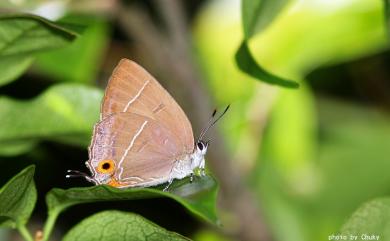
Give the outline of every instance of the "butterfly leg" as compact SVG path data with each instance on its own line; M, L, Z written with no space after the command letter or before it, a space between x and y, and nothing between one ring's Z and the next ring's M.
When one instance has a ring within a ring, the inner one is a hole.
M200 174L201 176L205 176L205 160L203 159L200 164L199 166L200 170Z
M174 166L172 167L170 172L167 186L163 189L163 191L167 191L169 187L172 183L174 179L174 174L173 174L176 170L176 166L178 162L176 161Z
M169 186L172 184L173 180L173 178L170 178L167 185L163 190L164 192L168 191Z

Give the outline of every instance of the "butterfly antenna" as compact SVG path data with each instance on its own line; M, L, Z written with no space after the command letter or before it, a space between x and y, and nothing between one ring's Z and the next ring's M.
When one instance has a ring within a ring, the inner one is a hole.
M208 123L206 127L206 128L203 129L198 139L198 141L203 139L204 136L210 128L216 124L216 122L217 122L223 117L230 107L230 103L221 114L213 121L213 117L214 118L216 114L216 110L214 110L213 114Z
M200 139L201 141L201 137L203 137L206 130L208 126L212 123L213 119L215 116L217 112L217 108L216 110L215 108L212 114L205 127L202 129L198 139L197 141L198 143Z
M89 177L87 173L86 175L86 173L75 170L67 170L67 173L70 173L68 174L64 177L69 178L83 177L86 178L84 177Z

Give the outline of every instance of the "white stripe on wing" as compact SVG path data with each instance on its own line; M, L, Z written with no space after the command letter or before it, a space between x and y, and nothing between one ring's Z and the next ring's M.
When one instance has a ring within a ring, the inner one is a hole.
M121 176L123 172L123 169L122 164L124 160L128 154L128 153L134 144L136 139L141 133L144 129L148 121L144 121L144 122L140 128L136 133L129 144L129 145L125 151L119 162L118 167L119 169L120 167L120 172L118 176L120 181L121 179L122 181L122 177Z
M123 111L123 112L127 112L128 109L133 102L140 96L142 92L145 89L146 85L151 81L147 80L138 92L127 104Z

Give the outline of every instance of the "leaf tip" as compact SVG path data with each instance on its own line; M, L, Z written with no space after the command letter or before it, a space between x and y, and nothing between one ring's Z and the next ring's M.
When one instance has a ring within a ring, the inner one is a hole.
M299 88L299 83L294 81L282 78L267 71L262 66L257 63L255 59L251 53L246 40L244 40L241 44L237 51L235 55L235 61L239 69L246 74L256 79L260 80L269 84L278 85L283 87L295 89Z

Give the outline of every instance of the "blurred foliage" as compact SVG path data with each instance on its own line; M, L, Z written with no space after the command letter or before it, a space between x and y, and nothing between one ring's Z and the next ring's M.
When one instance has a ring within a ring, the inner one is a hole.
M242 71L255 78L257 78L267 83L279 85L284 87L293 88L297 88L299 85L295 82L288 80L284 79L266 71L266 70L257 64L256 61L250 52L247 41L244 41L239 48L235 56L236 61L237 65Z
M256 34L260 32L266 28L278 14L280 11L288 1L286 0L242 0L241 9L244 36L244 40L240 46L235 56L237 66L244 72L253 77L268 83L296 89L299 85L295 82L282 78L270 73L258 64L251 54L248 44L249 40Z
M242 0L241 3L241 15L244 35L247 40L263 30L269 25L288 2L288 0L277 0L273 1L265 0Z
M101 61L107 45L109 33L107 24L104 19L96 18L98 17L78 16L67 16L60 21L86 26L86 28L82 35L71 45L54 51L40 54L35 65L36 70L46 75L52 79L63 82L75 82L92 84L97 77L98 71L101 65Z
M299 77L321 66L327 66L342 62L349 61L364 56L380 52L388 47L385 28L383 24L383 8L382 1L378 0L371 1L359 0L350 0L332 4L325 1L317 0L313 1L298 1L294 4L291 4L289 8L273 22L272 27L268 28L260 35L256 36L250 44L253 48L253 52L259 61L264 62L264 65L272 70L278 70L283 73Z
M71 144L85 146L89 144L93 125L98 120L99 114L99 103L102 97L102 91L89 87L73 84L60 84L50 88L37 97L31 100L17 100L4 96L0 98L0 116L2 116L2 124L0 127L0 143L5 143L0 149L1 153L18 155L18 150L22 152L27 151L35 145L32 145L41 139L62 141Z
M27 14L9 13L11 14L0 14L0 69L5 70L5 71L0 78L0 86L6 84L20 76L28 68L32 61L31 56L35 53L62 47L73 41L76 37L77 33L70 29L64 28L60 24L52 22L38 16Z
M321 136L318 152L309 170L303 170L288 182L284 181L280 171L275 168L275 164L268 160L258 167L260 178L258 177L259 193L268 208L267 212L274 225L289 221L282 227L286 227L285 233L289 233L290 237L280 237L281 240L305 240L320 239L338 231L344 221L361 203L375 197L389 194L388 185L390 178L386 173L390 166L386 156L388 147L386 140L390 134L389 117L373 110L363 108L338 102L321 101L318 108L323 111L319 113ZM290 229L294 229L293 233Z
M381 198L369 202L365 204L357 210L341 229L341 234L348 237L351 235L357 236L363 240L375 240L370 236L379 236L379 239L380 240L386 241L390 240L390 224L389 220L390 212L390 198ZM369 235L370 239L367 237Z
M27 69L31 64L33 59L32 58L27 56L25 57L16 56L14 57L2 57L0 60L0 65L4 71L1 76L0 79L0 85L4 85L18 78L21 74L27 70Z
M219 233L215 231L207 229L204 229L200 231L196 233L197 234L193 237L192 237L194 241L231 241L231 239L227 239L226 237Z
M227 1L209 3L197 20L195 31L199 55L202 56L203 68L210 80L209 85L219 103L233 102L230 116L221 124L234 156L240 157L236 166L246 171L251 170L250 183L258 195L276 240L324 240L331 234L337 232L350 213L363 202L375 197L389 194L389 184L387 155L389 116L373 109L337 101L317 100L306 83L302 82L299 90L275 90L263 84L253 85L247 77L240 75L231 57L240 45L240 23L237 2ZM292 1L271 24L271 25L249 42L251 53L266 68L276 73L296 79L304 79L306 75L317 68L341 63L377 53L388 49L383 18L382 1L351 0L342 2L310 1ZM248 148L239 143L256 143L261 144L261 152L256 162L243 162L243 157L248 156ZM266 121L266 128L261 143L257 141L260 135L252 134ZM267 113L267 108L271 108L267 119L252 116ZM219 86L224 86L222 94ZM242 90L243 86L251 91Z
M218 104L232 103L231 110L220 126L234 158L236 168L242 172L265 213L267 223L277 241L302 241L323 240L332 234L357 234L363 232L371 232L382 236L381 240L389 240L388 198L377 199L364 205L343 225L352 212L371 199L390 195L389 182L388 139L390 135L390 117L387 111L356 101L336 100L328 96L319 96L305 79L308 74L316 69L352 61L388 50L385 25L384 6L389 1L371 0L324 1L320 0L288 1L245 0L241 2L241 17L239 1L214 1L210 0L196 15L194 23L194 38L199 61L207 79L206 84ZM11 88L14 83L37 78L47 86L32 98L23 100L4 95L0 97L0 155L6 160L17 160L23 153L39 153L42 140L85 148L89 144L93 125L98 119L102 90L88 86L95 84L108 51L114 50L110 38L121 38L114 28L115 23L106 16L68 14L55 22L33 15L9 14L0 17L0 86ZM170 193L160 192L161 188L117 190L105 186L51 190L46 197L49 211L44 240L48 237L59 214L70 206L81 203L140 199L165 196L181 204L191 213L212 223L217 223L215 205L217 185L213 179L205 178L188 183L188 179L173 183ZM33 179L34 167L28 167L13 178L0 190L0 224L15 227L28 239L24 227L34 207L36 195ZM126 222L138 226L158 239L165 237L181 240L186 239L133 214L114 211L107 211L88 217L66 235L65 240L74 240L75 236L86 235L92 239L95 235L111 236L127 229ZM252 76L261 77L264 82L295 86L295 84L269 73L300 80L300 88L295 90L279 88L255 81L241 72L239 68ZM227 240L215 230L201 229L193 236L195 240ZM18 199L13 207L2 207L11 198ZM59 16L71 9L69 0L69 9L60 4ZM31 8L37 1L25 1L23 8ZM234 222L226 222L226 229L234 230ZM114 222L103 232L101 226L110 221ZM26 76L20 77L32 65ZM22 94L31 90L16 90ZM224 209L222 217L229 216ZM81 32L80 25L85 26Z

